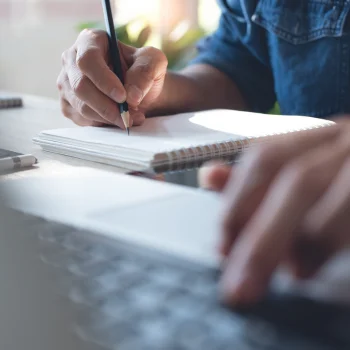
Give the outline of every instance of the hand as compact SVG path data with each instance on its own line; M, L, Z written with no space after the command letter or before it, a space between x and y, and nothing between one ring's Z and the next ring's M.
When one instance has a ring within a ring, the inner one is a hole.
M158 97L162 90L167 66L167 60L164 54L155 48L147 47L138 49L119 43L119 48L125 76L125 85L124 87L110 68L110 63L108 47L108 38L105 32L96 30L84 30L80 34L75 44L61 55L63 67L57 81L57 85L60 92L61 108L64 115L72 120L77 124L83 126L100 126L106 124L115 125L124 129L123 123L116 102L120 103L126 100L129 105L130 115L134 125L141 125L145 119L145 112Z
M230 303L253 303L262 297L276 268L281 264L286 264L297 278L308 278L314 276L323 264L337 252L350 245L350 119L333 126L279 138L247 153L243 158L241 163L233 168L217 164L203 168L200 177L201 186L218 191L222 191L226 209L223 214L221 252L224 257L225 266L221 284L224 299Z

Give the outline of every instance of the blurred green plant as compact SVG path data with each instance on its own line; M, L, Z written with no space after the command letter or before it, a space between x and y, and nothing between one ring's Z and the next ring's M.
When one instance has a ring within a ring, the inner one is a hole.
M167 57L169 63L168 67L172 70L177 70L183 68L194 56L196 51L195 46L196 42L204 36L206 35L206 31L201 28L185 28L180 34L172 35L162 40L160 49L164 52ZM118 39L125 44L137 47L142 47L146 45L150 39L152 34L152 29L150 25L139 20L136 19L123 25L116 27L115 30ZM85 22L77 24L77 30L80 31L87 28L101 29L105 30L104 23L98 22ZM134 25L140 24L142 23L141 27L138 31L137 35L135 36L132 29ZM174 30L175 33L176 28Z
M121 26L115 28L116 35L120 41L127 45L130 45L136 47L141 47L145 45L149 38L151 34L151 29L149 25L146 25L140 32L136 39L130 36L130 27L133 21L128 23ZM105 30L104 24L100 22L85 22L78 24L77 29L79 31L89 28L94 29L100 29Z
M280 115L281 115L281 112L280 107L277 101L274 106L270 111L269 114Z

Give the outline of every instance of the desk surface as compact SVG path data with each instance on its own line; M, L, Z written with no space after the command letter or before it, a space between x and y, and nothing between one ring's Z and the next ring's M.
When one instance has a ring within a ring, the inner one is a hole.
M70 127L77 127L74 123L64 117L61 113L58 101L41 97L8 93L0 91L0 96L21 96L23 99L23 108L0 109L0 148L22 153L29 153L35 155L39 161L38 165L34 168L12 174L7 176L22 176L41 175L47 173L66 171L70 168L78 166L91 167L120 173L126 171L119 168L72 158L50 153L43 152L39 146L33 144L32 139L35 136L41 131L47 129Z
M79 127L63 116L60 110L59 101L42 97L5 92L0 90L0 96L20 96L23 100L23 108L0 109L0 148L22 153L29 153L35 155L39 161L38 165L30 169L18 171L2 177L44 176L49 173L67 173L75 167L89 167L119 173L125 173L127 170L111 166L87 161L42 151L40 147L32 142L32 138L43 130L68 127ZM192 170L179 173L165 174L163 178L168 182L185 185L193 187L197 187L197 169Z

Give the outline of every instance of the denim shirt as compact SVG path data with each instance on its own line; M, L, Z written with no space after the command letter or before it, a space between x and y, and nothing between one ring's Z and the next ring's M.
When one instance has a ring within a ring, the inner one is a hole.
M201 42L198 47L199 51L194 63L207 63L219 69L233 80L243 95L251 110L259 112L268 112L277 100L283 114L302 115L323 118L342 113L350 113L350 31L349 18L350 0L219 0L222 13L217 31Z

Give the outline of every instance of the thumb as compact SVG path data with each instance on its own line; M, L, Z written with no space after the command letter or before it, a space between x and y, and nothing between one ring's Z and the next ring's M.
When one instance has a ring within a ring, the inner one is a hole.
M138 49L132 54L133 60L129 69L126 71L125 84L127 92L127 102L133 107L138 107L152 88L152 97L156 98L161 91L163 84L168 62L166 56L160 50L150 47L143 47L145 48ZM127 58L126 57L126 64L130 63Z

